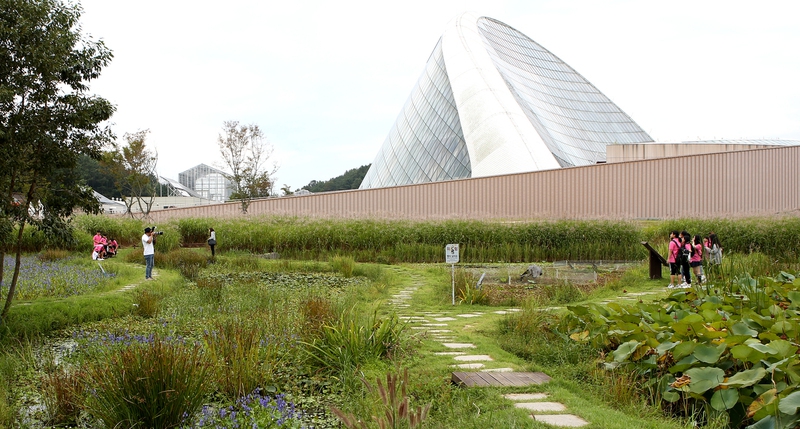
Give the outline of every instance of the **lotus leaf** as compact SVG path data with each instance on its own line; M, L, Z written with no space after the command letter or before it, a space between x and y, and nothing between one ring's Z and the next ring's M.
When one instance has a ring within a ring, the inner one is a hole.
M569 336L572 339L576 341L583 342L587 341L589 337L589 333L588 329L583 331L574 333Z
M762 353L771 355L775 355L779 352L777 350L759 342L760 343L751 343L747 344L747 346L753 349Z
M711 406L715 409L719 411L723 411L731 409L738 402L739 396L737 389L721 389L716 391L715 391L711 399Z
M721 368L707 367L700 368L693 368L688 370L683 373L691 378L691 382L689 383L690 391L694 393L701 394L720 385L724 379L724 372Z
M758 331L752 329L744 322L741 321L736 323L731 327L731 331L736 335L747 335L751 337L755 337L758 335Z
M794 282L795 280L795 276L789 273L782 271L774 278L774 281L782 283L790 284Z
M580 316L587 315L591 312L587 306L567 306L567 309L574 314Z
M697 345L698 344L690 341L684 341L674 347L672 351L674 359L679 360L693 353L694 350Z
M790 334L795 332L795 328L792 322L786 320L782 320L775 323L770 329L770 331L776 334Z
M660 355L662 355L667 351L671 350L680 343L678 343L667 341L660 344L656 347L656 349L659 354Z
M748 387L754 385L764 378L767 374L766 370L762 367L758 367L736 373L721 385L740 388L743 387Z
M727 346L725 344L721 344L717 347L701 344L694 349L693 355L699 360L706 363L713 364L717 362L722 354L726 350Z
M774 350L777 357L782 359L787 357L794 356L798 349L799 348L788 341L779 339L780 340L773 340L767 345L770 349Z
M780 399L779 406L779 410L783 413L791 415L797 414L797 410L800 405L800 391L795 391L784 397Z
M776 389L769 389L763 393L754 401L750 404L747 410L747 417L759 420L766 418L775 412L776 408L776 404L777 393Z
M746 429L775 429L775 421L774 417L770 415L763 419L757 422L752 425L747 426Z
M633 361L639 361L643 358L648 355L653 348L646 346L641 346L632 354L631 359Z
M680 399L680 395L677 391L671 390L662 393L662 397L665 401L670 402L676 402Z
M634 353L640 344L638 341L630 341L620 345L613 353L615 363L616 362L621 362L627 359L630 355Z
M789 291L787 295L787 296L791 301L794 307L795 306L800 306L800 292L796 291Z
M692 355L690 355L680 360L676 364L669 368L669 371L674 374L675 373L682 372L692 367L696 363L698 362L696 358Z
M716 309L703 309L701 315L702 313L703 320L704 318L706 322L711 322L718 321L722 320L722 315L720 315Z

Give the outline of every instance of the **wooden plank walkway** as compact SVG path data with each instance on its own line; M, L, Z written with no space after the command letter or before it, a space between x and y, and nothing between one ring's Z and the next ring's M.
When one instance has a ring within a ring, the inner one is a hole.
M503 386L525 386L536 385L548 382L551 378L546 374L539 372L452 372L451 381L457 385L466 387Z

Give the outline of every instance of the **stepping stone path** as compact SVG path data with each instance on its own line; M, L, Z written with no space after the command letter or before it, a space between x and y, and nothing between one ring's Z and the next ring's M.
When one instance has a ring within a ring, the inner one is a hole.
M518 372L513 368L505 367L487 368L483 362L494 363L495 359L485 354L467 354L466 350L477 349L475 344L463 342L453 342L454 336L446 336L441 334L452 334L448 322L458 322L464 319L483 317L484 313L476 312L451 315L439 313L421 312L414 314L410 311L412 295L418 286L404 288L388 301L400 313L406 313L398 318L410 324L414 324L411 329L429 334L431 339L439 342L445 351L433 352L437 356L451 356L454 362L451 366L463 370L477 370L477 372L454 372L452 376L453 381L464 386L483 386L487 385L506 386L522 386L537 385L546 382L551 378L542 373ZM515 407L528 411L532 419L557 427L581 427L590 423L577 416L563 413L568 410L565 405L557 402L547 401L547 393L515 393L504 395L507 400L514 402ZM494 314L504 315L522 311L516 307L494 312ZM421 285L421 276L413 276L417 283ZM462 334L472 327L469 325L463 326ZM553 307L545 310L556 310L562 307Z
M538 421L554 426L561 427L580 427L588 425L590 423L579 417L571 414L551 414L554 412L562 412L566 410L566 406L560 403L547 401L548 395L543 393L530 393L528 394L507 394L503 396L509 400L515 402L515 407L531 411L531 418Z

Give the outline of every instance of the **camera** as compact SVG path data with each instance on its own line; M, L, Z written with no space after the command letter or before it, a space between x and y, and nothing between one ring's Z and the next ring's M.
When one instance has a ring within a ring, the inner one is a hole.
M156 231L156 226L152 226L151 229L152 233L155 235L162 235L165 233L162 231Z

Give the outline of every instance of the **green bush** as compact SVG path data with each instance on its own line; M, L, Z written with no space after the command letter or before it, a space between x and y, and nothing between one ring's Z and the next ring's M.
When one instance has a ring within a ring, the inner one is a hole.
M393 314L384 318L378 317L377 310L370 315L365 315L354 308L341 314L340 318L331 325L323 325L319 336L309 343L305 343L310 364L322 371L351 375L356 369L369 362L388 357L401 347L401 335L406 326Z
M208 392L208 366L199 347L191 343L184 343L176 340L168 341L156 336L151 343L134 343L120 348L107 348L98 356L87 363L85 386L94 393L87 397L86 407L91 414L109 428L124 427L169 428L178 427L185 419L199 410Z
M339 273L345 277L352 277L354 272L355 264L355 260L351 257L339 256L335 256L330 259L330 264L333 271Z

